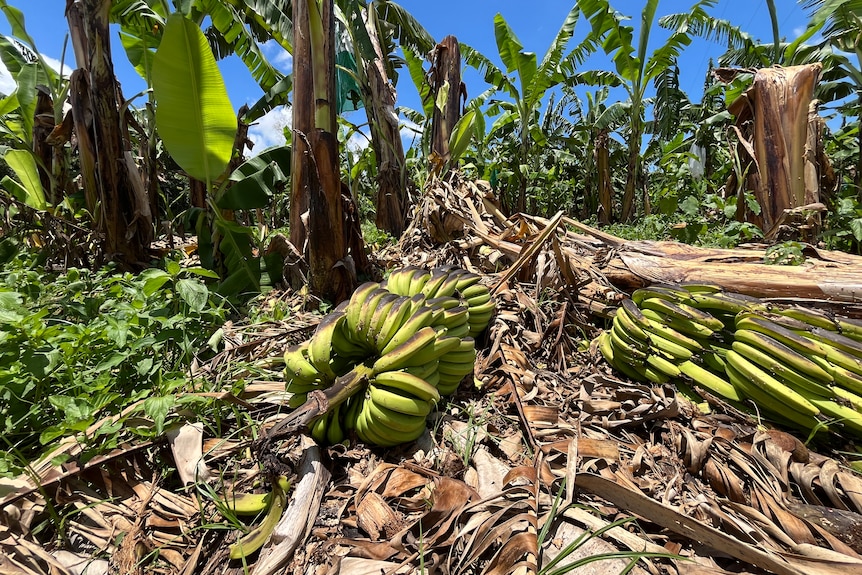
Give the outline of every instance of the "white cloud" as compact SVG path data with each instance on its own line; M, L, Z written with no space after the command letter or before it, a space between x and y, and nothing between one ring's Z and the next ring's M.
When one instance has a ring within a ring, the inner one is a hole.
M284 128L291 126L292 118L292 113L291 108L283 105L272 110L262 117L257 120L249 129L249 138L254 144L253 152L258 153L262 150L271 146L282 145L285 143Z
M275 40L270 40L262 45L262 47L264 54L274 66L282 72L286 74L292 73L293 61L292 55L281 47Z

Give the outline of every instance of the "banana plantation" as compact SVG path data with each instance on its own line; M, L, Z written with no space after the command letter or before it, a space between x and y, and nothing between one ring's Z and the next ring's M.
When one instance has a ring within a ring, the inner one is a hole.
M399 574L482 575L591 573L831 575L862 572L862 4L856 0L755 1L766 39L724 17L737 0L700 0L678 12L657 1L574 0L543 46L518 39L525 24L513 7L475 25L477 37L433 36L409 7L387 0L71 0L35 8L22 0L0 0L7 34L0 41L0 162L0 573L17 575L190 574ZM63 55L45 53L39 15L63 18ZM236 106L229 69L253 79L254 98ZM689 93L694 46L708 68ZM260 131L273 117L290 118L272 134ZM493 31L493 44L478 48L480 30ZM803 26L787 26L792 9L805 16Z

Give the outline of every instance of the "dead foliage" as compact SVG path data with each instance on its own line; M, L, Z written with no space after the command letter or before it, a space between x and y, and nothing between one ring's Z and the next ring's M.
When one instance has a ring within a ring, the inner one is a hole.
M227 548L237 537L213 502L213 494L262 490L275 474L287 474L293 481L288 508L270 543L248 566L250 574L330 574L399 573L479 574L546 573L577 561L578 573L618 573L634 560L636 573L716 574L773 572L781 575L862 573L862 480L843 459L853 445L803 444L804 439L767 427L715 400L706 415L673 388L631 382L611 374L594 349L584 344L595 330L593 317L612 305L620 292L606 277L607 263L626 249L621 241L560 217L548 220L527 216L504 218L485 183L460 181L456 175L429 189L400 244L379 256L392 266L454 264L482 274L497 296L498 310L479 346L475 385L469 382L429 420L429 430L415 443L394 449L369 448L357 442L321 449L303 435L261 446L252 440L285 416L283 383L271 359L310 335L317 318L303 313L299 296L275 295L297 312L288 323L224 326L225 350L207 363L193 366L195 375L224 383L219 399L235 406L236 419L222 422L223 434L215 437L210 426L189 422L153 443L127 446L82 464L74 441L64 447L65 464L34 463L31 476L1 484L0 572L18 574L81 573L80 565L89 564L87 573L243 573L243 565L228 560Z

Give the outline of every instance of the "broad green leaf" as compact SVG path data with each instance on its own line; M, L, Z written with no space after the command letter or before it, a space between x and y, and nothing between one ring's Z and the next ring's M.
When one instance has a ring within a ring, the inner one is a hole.
M290 173L291 151L290 146L279 146L264 151L260 154L246 161L231 174L230 179L233 185L223 187L217 195L215 202L217 206L223 209L250 209L266 207L279 186L289 181L284 172Z
M188 279L182 279L177 282L177 290L180 296L192 311L199 312L203 310L207 303L209 295L209 291L205 285L198 280Z
M16 94L20 107L21 120L23 124L23 139L28 143L32 141L32 136L35 112L37 103L37 87L38 68L35 63L29 63L22 67L15 79L17 84Z
M35 44L32 38L27 32L23 12L15 7L9 6L5 0L0 0L0 8L4 13L10 25L13 36L24 41L31 49L35 50Z
M199 27L176 12L169 19L153 64L153 88L156 101L156 125L165 146L176 162L193 177L202 181L212 181L219 177L226 169L232 154L237 125L235 115L222 78L206 39Z
M150 84L151 78L151 72L156 51L160 43L160 38L151 32L151 28L143 28L134 32L128 28L122 28L120 31L120 40L129 61L140 76Z
M144 280L143 292L148 298L154 294L171 279L170 275L162 269L151 268L142 272L138 278Z
M858 218L850 221L849 226L857 242L862 242L862 218Z
M39 178L38 172L35 160L32 153L26 150L8 150L3 158L14 172L25 195L17 198L27 205L35 209L42 210L46 208L46 202L41 182Z
M222 254L227 273L225 279L218 287L217 292L227 297L244 292L260 292L261 270L260 259L253 256L251 241L255 230L220 218L215 224L216 231L220 236L219 248Z
M145 400L143 405L144 413L154 421L156 435L161 435L164 428L164 423L170 411L173 407L175 403L175 396L166 396L164 397L151 397Z
M465 152L471 141L476 128L477 122L477 110L471 108L459 119L454 128L449 140L450 160L451 165L455 165L460 157ZM481 115L481 110L478 114Z
M495 38L499 55L509 74L518 68L517 56L523 50L523 46L500 12L494 16L494 22Z

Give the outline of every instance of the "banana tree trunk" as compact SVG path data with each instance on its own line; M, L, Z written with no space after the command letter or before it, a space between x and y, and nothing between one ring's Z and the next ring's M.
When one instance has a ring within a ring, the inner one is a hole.
M307 229L309 276L309 286L311 293L320 298L333 302L339 302L347 298L352 291L355 281L355 265L348 253L344 230L345 226L339 170L338 145L335 129L335 53L333 0L301 0L294 2L294 46L307 42L301 51L311 57L303 61L297 60L299 51L294 54L294 71L303 79L311 82L299 85L294 81L295 95L293 110L294 114L293 163L295 167L293 192L306 198L308 207ZM292 212L298 206L294 202Z
M598 218L599 224L606 225L611 223L613 215L613 192L610 167L609 136L607 130L601 130L596 137L594 152L597 172L599 204Z
M292 6L294 27L293 60L292 145L292 153L290 211L290 241L300 253L306 253L308 209L309 165L307 158L310 152L307 137L314 127L313 71L311 57L311 46L308 30L308 1L295 1ZM293 280L294 287L298 287Z
M82 159L82 169L85 163L94 170L93 176L84 178L85 196L99 201L101 212L100 227L104 235L104 248L108 257L131 269L143 267L150 260L148 250L154 236L153 217L145 188L123 133L123 124L119 109L123 102L119 94L111 57L109 22L110 0L77 0L69 4L67 15L74 46L86 46L85 50L75 50L79 69L73 88L78 92L74 97L79 108L75 121L79 139L87 140L88 149L84 153L93 155Z
M629 145L625 187L622 201L621 218L623 222L630 222L634 214L634 202L637 186L638 170L640 155L640 130L634 130L631 136Z
M366 27L377 58L365 66L369 92L365 108L371 130L371 143L377 160L378 172L377 180L378 190L376 205L376 226L397 238L403 233L408 206L407 182L404 151L400 133L398 116L395 110L396 100L396 92L387 75L372 8L369 12L366 22Z
M803 66L761 69L756 72L753 85L744 95L733 102L729 108L736 117L737 134L740 141L740 153L749 158L752 163L748 183L762 209L760 215L747 211L744 218L762 228L767 238L774 238L796 208L818 203L820 195L816 177L811 174L819 173L821 168L816 165L816 135L810 135L809 109L822 67L820 63Z
M432 55L431 78L431 90L435 103L432 119L431 158L432 167L439 172L450 160L449 139L460 116L460 107L461 95L464 91L464 87L461 81L461 61L459 44L456 37L451 35L446 37L436 46Z

